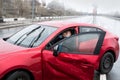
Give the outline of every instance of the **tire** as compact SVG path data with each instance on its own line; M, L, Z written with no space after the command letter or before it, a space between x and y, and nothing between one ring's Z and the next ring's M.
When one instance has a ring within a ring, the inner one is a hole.
M99 72L102 74L106 74L110 72L114 64L114 57L112 53L110 52L106 52L108 53L105 53L101 60L99 68Z
M32 80L28 73L23 71L17 71L13 73L8 75L8 77L4 80Z

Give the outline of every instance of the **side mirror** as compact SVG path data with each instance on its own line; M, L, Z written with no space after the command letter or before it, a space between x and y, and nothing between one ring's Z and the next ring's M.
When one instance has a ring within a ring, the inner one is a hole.
M53 50L53 56L57 57L59 55L60 51L60 45L56 45Z

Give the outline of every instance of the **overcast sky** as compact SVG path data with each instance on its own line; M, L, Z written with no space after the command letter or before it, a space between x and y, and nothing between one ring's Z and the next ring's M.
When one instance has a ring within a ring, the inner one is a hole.
M93 5L96 5L98 10L98 14L99 12L102 13L113 13L117 11L119 11L120 13L120 0L58 0L56 1L60 1L62 4L63 2L66 8L72 8L78 11L87 12L92 12L93 10ZM47 3L51 2L53 0L46 0Z

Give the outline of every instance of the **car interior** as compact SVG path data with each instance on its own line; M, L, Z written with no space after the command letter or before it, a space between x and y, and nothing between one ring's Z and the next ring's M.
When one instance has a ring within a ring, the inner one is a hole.
M75 35L77 33L75 29L73 28L69 28L65 30L58 34L54 39L50 41L46 47L46 49L50 49L51 46L60 41L64 39L63 35L62 34L67 31L71 31L72 35Z

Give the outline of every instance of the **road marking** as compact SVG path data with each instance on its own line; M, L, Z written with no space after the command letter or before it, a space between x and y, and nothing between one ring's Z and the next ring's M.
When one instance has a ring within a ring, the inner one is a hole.
M107 80L106 74L100 74L100 80Z

